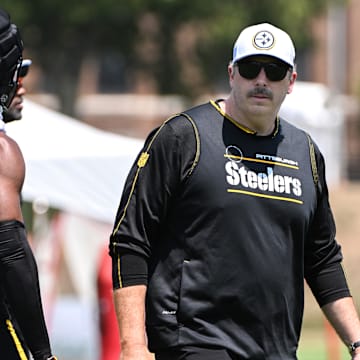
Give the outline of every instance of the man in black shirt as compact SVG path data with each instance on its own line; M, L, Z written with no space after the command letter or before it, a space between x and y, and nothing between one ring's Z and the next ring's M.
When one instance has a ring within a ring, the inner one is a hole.
M110 239L110 251L113 261L114 296L122 343L122 360L151 360L150 350L158 360L202 359L233 360L295 360L301 330L304 302L304 278L309 285L321 308L351 352L353 359L360 359L360 322L341 266L342 258L341 249L335 238L335 227L328 199L324 160L318 148L309 135L280 118L278 113L285 96L291 93L297 76L295 65L295 50L289 34L265 22L243 29L236 41L228 71L231 90L229 97L198 106L171 118L150 134L127 179Z

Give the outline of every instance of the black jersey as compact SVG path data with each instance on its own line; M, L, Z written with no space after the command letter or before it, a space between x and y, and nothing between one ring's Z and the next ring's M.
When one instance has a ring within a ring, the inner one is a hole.
M259 137L227 117L213 101L192 109L171 119L149 137L142 152L129 174L119 208L110 246L113 256L129 251L148 260L148 272L146 310L146 324L150 351L178 345L217 346L229 349L244 359L295 359L303 314L304 278L308 281L321 305L349 294L340 266L342 258L340 248L335 239L335 228L328 200L323 158L315 145L319 183L314 184L308 138L305 132L278 118L274 134ZM335 269L336 274L341 273L341 288L323 290L320 278ZM119 267L114 273L114 287L124 286L122 276L127 271Z

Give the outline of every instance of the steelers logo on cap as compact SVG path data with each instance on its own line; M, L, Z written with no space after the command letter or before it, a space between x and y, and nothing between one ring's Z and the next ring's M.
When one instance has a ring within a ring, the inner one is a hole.
M274 46L275 42L274 36L270 32L266 31L261 31L256 34L253 39L253 44L255 48L260 49L270 49Z

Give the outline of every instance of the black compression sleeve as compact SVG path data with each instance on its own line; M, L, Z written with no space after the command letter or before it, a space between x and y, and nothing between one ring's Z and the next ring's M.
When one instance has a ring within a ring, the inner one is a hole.
M41 360L46 359L51 356L49 340L44 318L39 287L37 267L32 251L28 243L24 225L16 220L0 222L0 268L5 294L11 308L14 316L19 325L28 346L35 360Z
M343 269L340 263L333 263L325 269L318 273L314 277L308 276L307 281L318 303L321 307L329 303L342 298L351 296L344 273Z
M147 285L148 269L147 262L145 258L133 252L129 251L125 251L120 254L118 253L112 254L112 268L113 288L115 289L135 285Z

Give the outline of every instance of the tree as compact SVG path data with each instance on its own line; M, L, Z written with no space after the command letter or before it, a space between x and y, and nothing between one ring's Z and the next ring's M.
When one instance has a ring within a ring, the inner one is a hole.
M313 17L325 10L330 0L299 0L291 3L287 0L221 0L193 0L189 3L182 0L94 0L90 2L82 0L70 2L61 0L2 0L2 7L10 13L13 20L21 28L26 48L30 50L34 61L41 67L45 75L44 88L60 96L63 112L72 114L81 64L89 55L98 58L108 52L121 54L125 61L130 91L136 91L141 83L151 84L150 89L160 93L179 93L193 98L204 91L210 91L221 84L226 75L225 69L228 61L231 57L231 50L235 37L243 26L262 21L271 22L287 30L293 38L299 51L308 46L310 37L308 23ZM347 0L336 0L341 3Z

